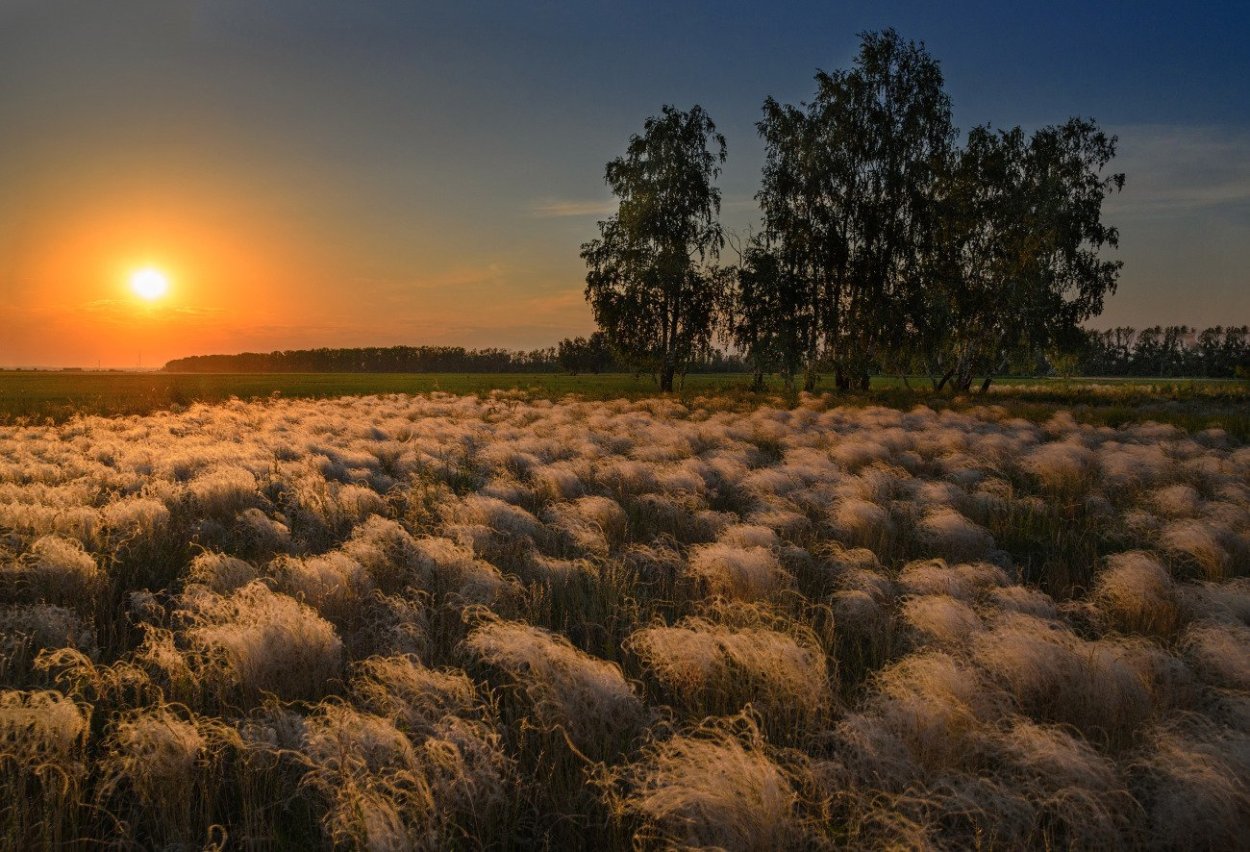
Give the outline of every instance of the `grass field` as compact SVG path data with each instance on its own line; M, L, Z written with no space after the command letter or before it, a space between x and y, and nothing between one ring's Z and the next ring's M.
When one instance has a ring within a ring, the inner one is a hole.
M148 416L0 425L0 849L372 849L782 849L1243 849L1250 816L1250 450L1224 435L1136 421L1116 431L1077 422L1060 404L1071 393L1089 415L1146 404L1189 414L1232 404L1236 388L1032 383L990 396L999 406L956 401L939 410L888 384L854 401L892 401L880 407L807 397L779 407L711 385L702 401L491 398L446 394L234 401ZM162 385L262 394L278 385L314 394L448 387L447 377L125 377L100 379L95 397L133 406ZM629 379L539 377L551 393L628 385ZM92 376L34 377L61 381L60 393L92 385Z
M0 371L0 422L64 422L77 415L138 415L164 410L179 410L194 402L213 403L230 399L317 398L370 394L443 392L480 395L496 390L519 391L527 398L558 399L571 394L587 400L635 399L657 395L650 377L618 374L572 376L561 374L401 374L388 373L214 374ZM1149 419L1194 431L1210 427L1222 428L1239 441L1250 440L1250 382L1206 379L1006 379L996 383L988 395L953 396L933 393L924 379L911 379L909 388L897 377L876 377L869 393L844 394L839 401L850 405L879 404L905 409L917 405L964 410L989 403L1003 406L1017 416L1043 420L1060 407L1070 410L1079 422L1116 426ZM686 401L715 396L718 407L749 407L760 404L793 405L798 398L786 395L775 379L766 393L751 393L748 376L740 374L690 375L676 395Z

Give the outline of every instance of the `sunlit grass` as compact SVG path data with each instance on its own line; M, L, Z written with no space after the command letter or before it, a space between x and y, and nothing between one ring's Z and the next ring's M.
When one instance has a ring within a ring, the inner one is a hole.
M535 399L559 399L571 394L588 400L637 399L658 395L652 378L630 374L577 375L532 373L480 374L317 373L303 374L203 374L103 372L0 371L0 422L64 421L81 414L122 415L181 409L195 402L214 403L229 399L316 398L382 393L427 393L486 394L500 389ZM1043 420L1058 407L1069 409L1080 422L1114 426L1150 419L1193 430L1219 426L1242 441L1250 438L1250 381L1210 379L1183 380L1006 378L995 383L988 394L953 395L933 392L925 378L913 376L906 385L898 376L873 377L871 391L839 394L836 400L846 405L886 405L903 408L918 404L963 410L985 404L1001 405L1016 416ZM740 374L689 374L674 395L685 402L713 395L718 406L746 408L761 404L792 405L798 400L774 379L763 392L752 391L750 377Z
M830 397L763 398L710 385L682 396L603 399L532 392L397 394L176 404L148 414L0 424L0 793L0 844L7 848L650 848L1064 848L1235 847L1245 824L1250 776L1250 448L1220 429L1190 431L1145 417L1115 429L1028 393L1114 400L1143 389L1036 385L938 404L889 386L843 401ZM1228 389L1197 387L1161 405L1217 406ZM625 386L631 377L548 378L556 382Z

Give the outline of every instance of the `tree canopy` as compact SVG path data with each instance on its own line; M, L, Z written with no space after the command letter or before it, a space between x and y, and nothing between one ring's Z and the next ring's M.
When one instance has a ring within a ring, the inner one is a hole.
M608 162L604 178L619 202L618 213L598 223L600 237L582 245L581 255L588 267L586 293L596 320L613 347L625 357L656 374L662 390L672 390L674 379L697 353L710 345L721 277L714 265L725 240L718 219L722 194L714 183L726 158L725 140L703 109L697 105L685 112L669 105L645 122L643 134L631 136L624 156Z
M976 374L988 381L1015 357L1081 343L1081 323L1101 312L1105 296L1115 289L1121 263L1102 259L1101 250L1118 245L1117 229L1102 223L1102 201L1124 184L1123 174L1104 174L1117 144L1091 120L1076 118L1032 132L975 127L960 146L940 66L924 47L887 30L864 34L850 69L817 73L814 99L797 107L766 99L758 126L766 156L759 193L763 229L743 250L727 310L726 337L757 366L779 371L788 385L801 370L810 389L821 369L833 370L838 387L866 386L870 370L888 365L928 372L936 385L966 390Z
M930 373L954 382L957 389L967 390L975 373L989 377L1003 370L1012 353L1074 346L1080 342L1080 324L1101 312L1106 294L1114 291L1121 263L1100 258L1102 246L1117 246L1118 233L1100 220L1105 195L1123 186L1123 174L1100 174L1115 154L1115 139L1102 133L1092 121L1074 118L1062 125L1041 128L1028 137L1019 126L1002 132L985 127L974 127L940 184L943 215L935 269L927 295L912 318Z
M1032 131L976 126L960 145L940 65L923 46L889 30L861 34L860 48L848 69L817 73L813 99L795 106L767 98L756 126L766 150L760 190L761 229L741 244L736 268L716 266L725 239L717 219L721 196L714 183L725 157L725 141L700 106L685 112L666 105L606 168L606 181L620 202L617 214L599 224L600 237L583 245L588 300L611 345L624 358L655 373L665 391L694 355L707 347L715 330L751 363L759 386L765 372L778 372L788 387L800 376L810 390L822 372L832 371L838 388L865 387L873 369L926 372L937 386L968 390L975 376L984 377L983 388L1012 362L1083 345L1082 323L1101 312L1106 295L1115 291L1121 264L1102 255L1118 244L1118 231L1102 221L1103 201L1124 184L1124 174L1106 173L1117 144L1090 119L1076 118Z
M870 362L906 332L904 307L913 297L925 251L935 228L935 191L954 132L940 67L921 45L902 39L893 29L863 35L860 50L850 69L818 73L816 97L801 108L767 99L757 128L767 147L762 186L757 196L763 213L763 238L758 248L775 254L778 286L806 303L809 310L793 310L786 319L792 327L786 336L806 341L809 388L821 361L832 365L840 387L866 382Z

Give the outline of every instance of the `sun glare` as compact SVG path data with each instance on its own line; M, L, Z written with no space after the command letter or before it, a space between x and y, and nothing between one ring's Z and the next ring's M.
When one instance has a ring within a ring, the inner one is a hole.
M168 289L168 280L165 274L154 268L146 268L135 271L131 276L130 281L131 287L135 294L146 300L154 300L164 296Z

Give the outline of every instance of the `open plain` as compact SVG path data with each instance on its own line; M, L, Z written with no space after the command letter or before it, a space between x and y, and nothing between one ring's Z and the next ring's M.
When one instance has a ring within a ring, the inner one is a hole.
M1166 423L1083 424L1063 409L1029 420L998 404L900 408L804 395L790 407L707 396L586 401L497 392L194 403L175 411L0 426L0 837L8 848L95 846L183 848L692 846L745 849L886 846L953 848L1235 847L1250 810L1250 449L1219 427L1188 431Z

